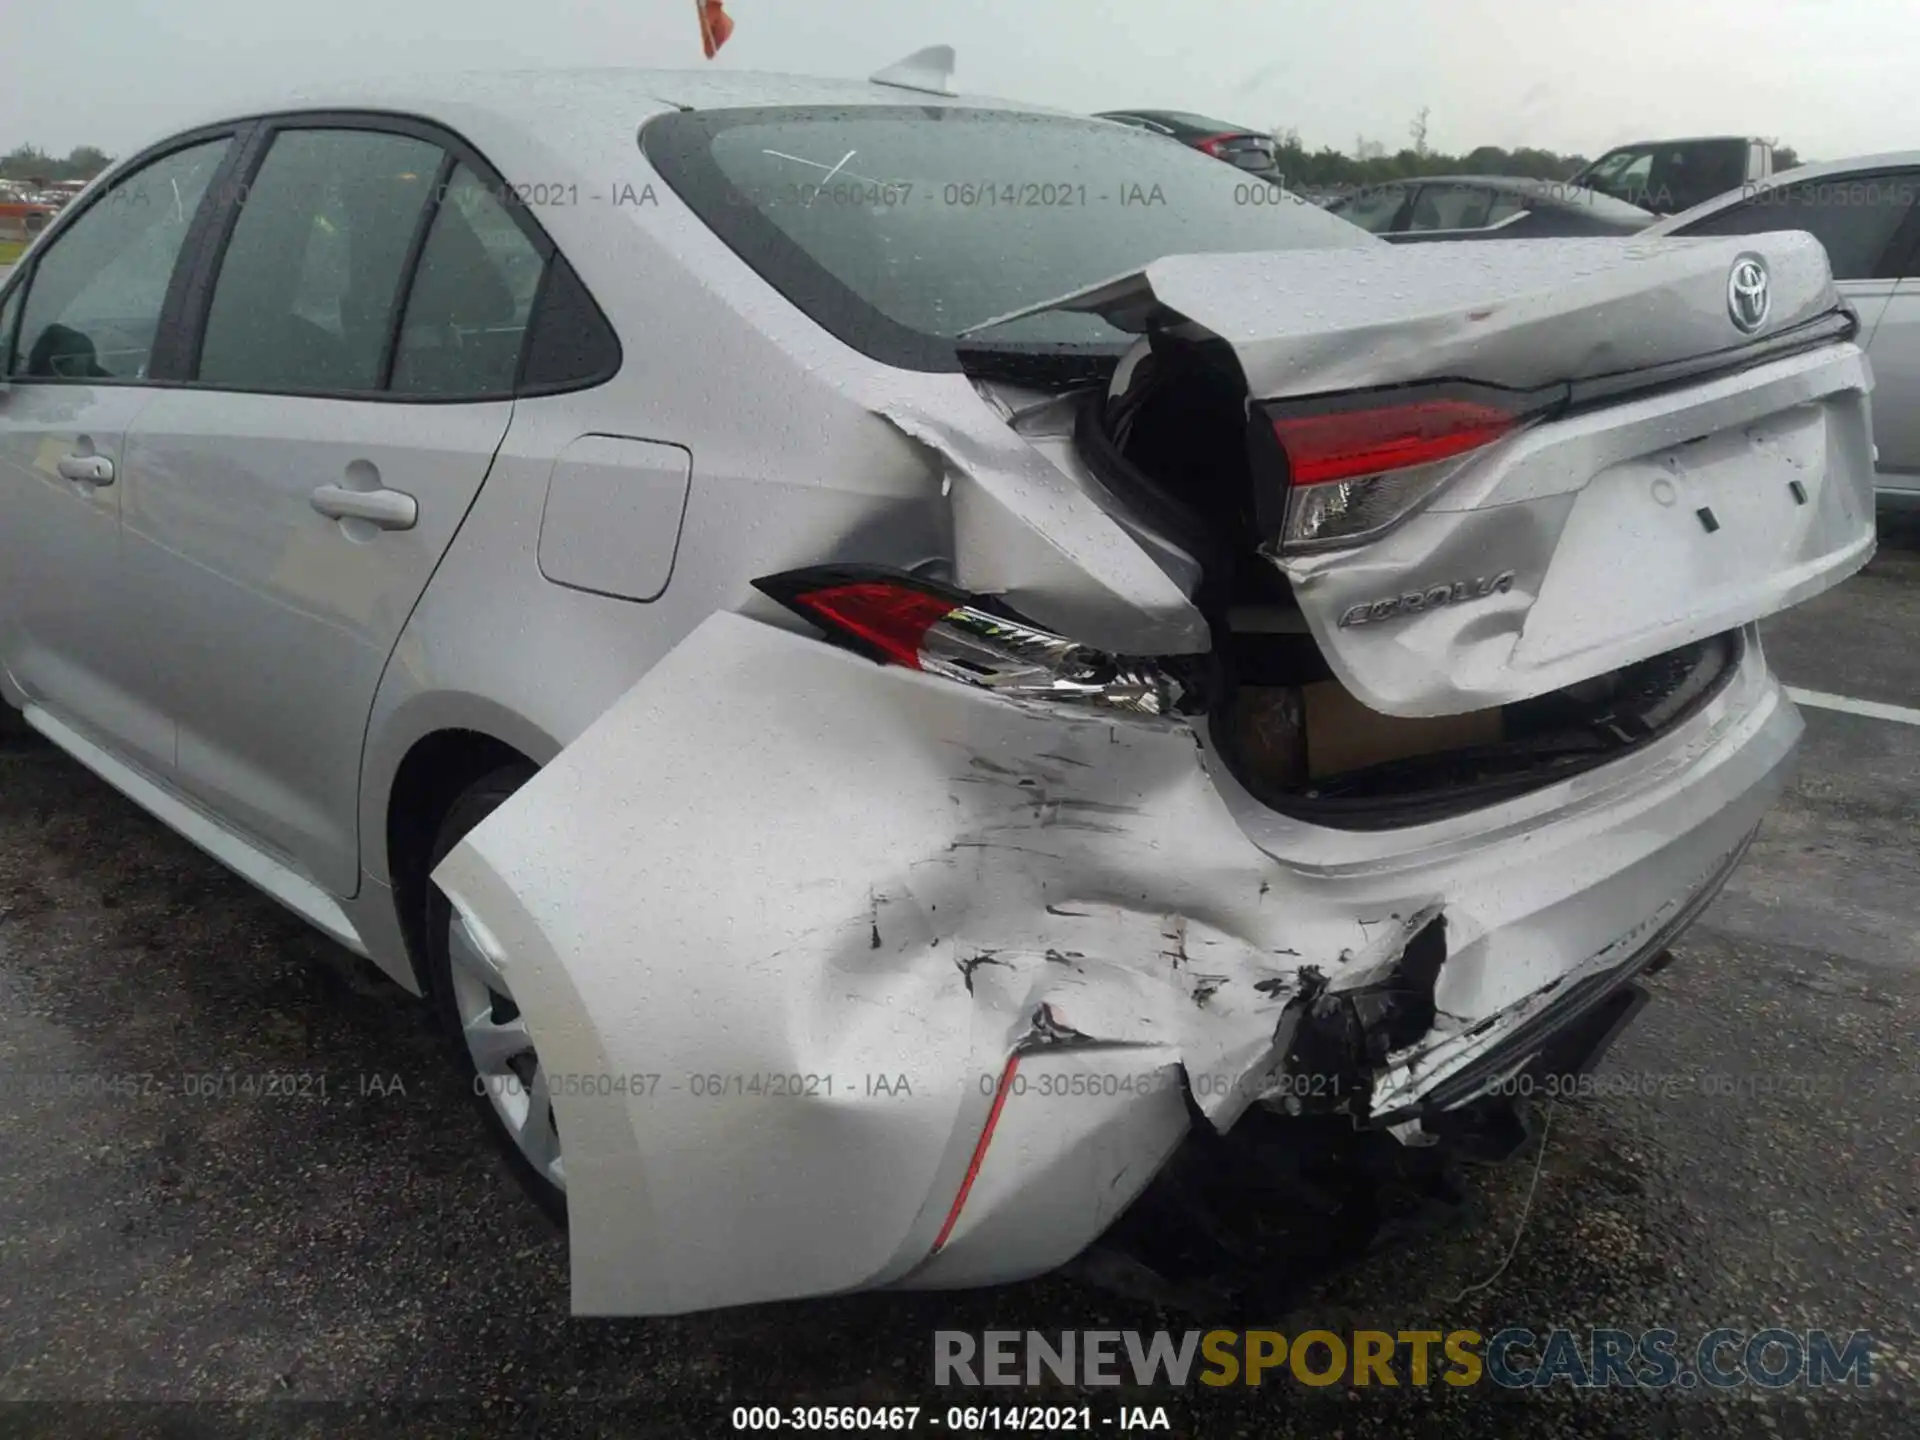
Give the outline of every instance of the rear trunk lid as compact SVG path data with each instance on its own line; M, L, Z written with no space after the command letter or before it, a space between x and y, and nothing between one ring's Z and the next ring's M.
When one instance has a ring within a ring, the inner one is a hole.
M1295 548L1268 521L1288 504L1287 468L1249 464L1262 551L1288 578L1307 626L1337 677L1364 705L1393 716L1447 715L1523 701L1751 622L1829 588L1864 564L1874 548L1868 372L1817 241L1801 233L1682 242L1592 239L1172 257L1040 307L1089 312L1148 338L1227 346L1246 384L1250 436L1262 424L1261 406L1446 382L1546 397L1531 422L1459 456L1417 505L1362 541ZM1764 271L1767 305L1742 309L1733 278ZM1114 382L1122 391L1137 366L1130 357Z
M1277 398L1444 377L1524 389L1645 369L1728 349L1793 328L1839 306L1823 249L1810 236L1791 232L1675 243L1604 237L1514 241L1492 249L1468 243L1169 256L1122 276L973 328L976 336L1020 316L1055 311L1097 314L1119 329L1138 333L1190 321L1230 345L1254 398ZM1747 252L1761 255L1770 272L1771 311L1763 327L1751 336L1734 327L1727 292L1733 262Z

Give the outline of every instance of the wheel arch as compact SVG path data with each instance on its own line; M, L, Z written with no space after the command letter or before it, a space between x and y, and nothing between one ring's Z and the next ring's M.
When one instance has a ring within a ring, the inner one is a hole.
M412 727L405 745L394 745L367 793L377 801L362 814L363 865L369 875L390 888L395 918L416 985L424 994L427 980L421 926L431 847L442 818L458 795L475 781L507 764L544 765L560 752L560 744L534 724L476 698L477 714L442 717L446 723Z

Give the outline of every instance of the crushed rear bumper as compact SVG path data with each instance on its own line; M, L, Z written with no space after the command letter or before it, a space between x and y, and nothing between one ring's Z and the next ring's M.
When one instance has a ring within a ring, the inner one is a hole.
M1782 787L1801 723L1750 638L1736 675L1701 711L1626 760L1469 815L1393 832L1333 832L1276 814L1239 789L1204 737L1182 722L1114 720L1014 704L747 619L715 615L446 858L435 877L506 970L539 1047L565 1145L575 1313L659 1314L881 1286L941 1287L1010 1281L1068 1263L1124 1213L1196 1128L1221 1136L1299 1100L1301 1110L1377 1135L1406 1118L1459 1108L1592 1014L1705 902Z

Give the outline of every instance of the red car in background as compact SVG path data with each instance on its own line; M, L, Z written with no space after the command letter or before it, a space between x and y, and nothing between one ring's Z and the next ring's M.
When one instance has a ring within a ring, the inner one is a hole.
M1277 173L1277 149L1271 135L1190 112L1155 110L1098 112L1097 118L1111 120L1159 133L1243 169L1270 177Z

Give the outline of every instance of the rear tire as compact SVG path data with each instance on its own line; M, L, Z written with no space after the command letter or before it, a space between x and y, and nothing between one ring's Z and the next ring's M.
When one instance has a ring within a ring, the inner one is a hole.
M426 887L424 927L428 976L436 1015L450 1043L455 1067L488 1132L522 1187L553 1222L566 1226L564 1160L537 1050L510 990L511 964L499 965L484 951L446 896L429 880ZM435 835L427 866L429 873L474 828L537 773L529 762L503 766L468 785L452 802Z

